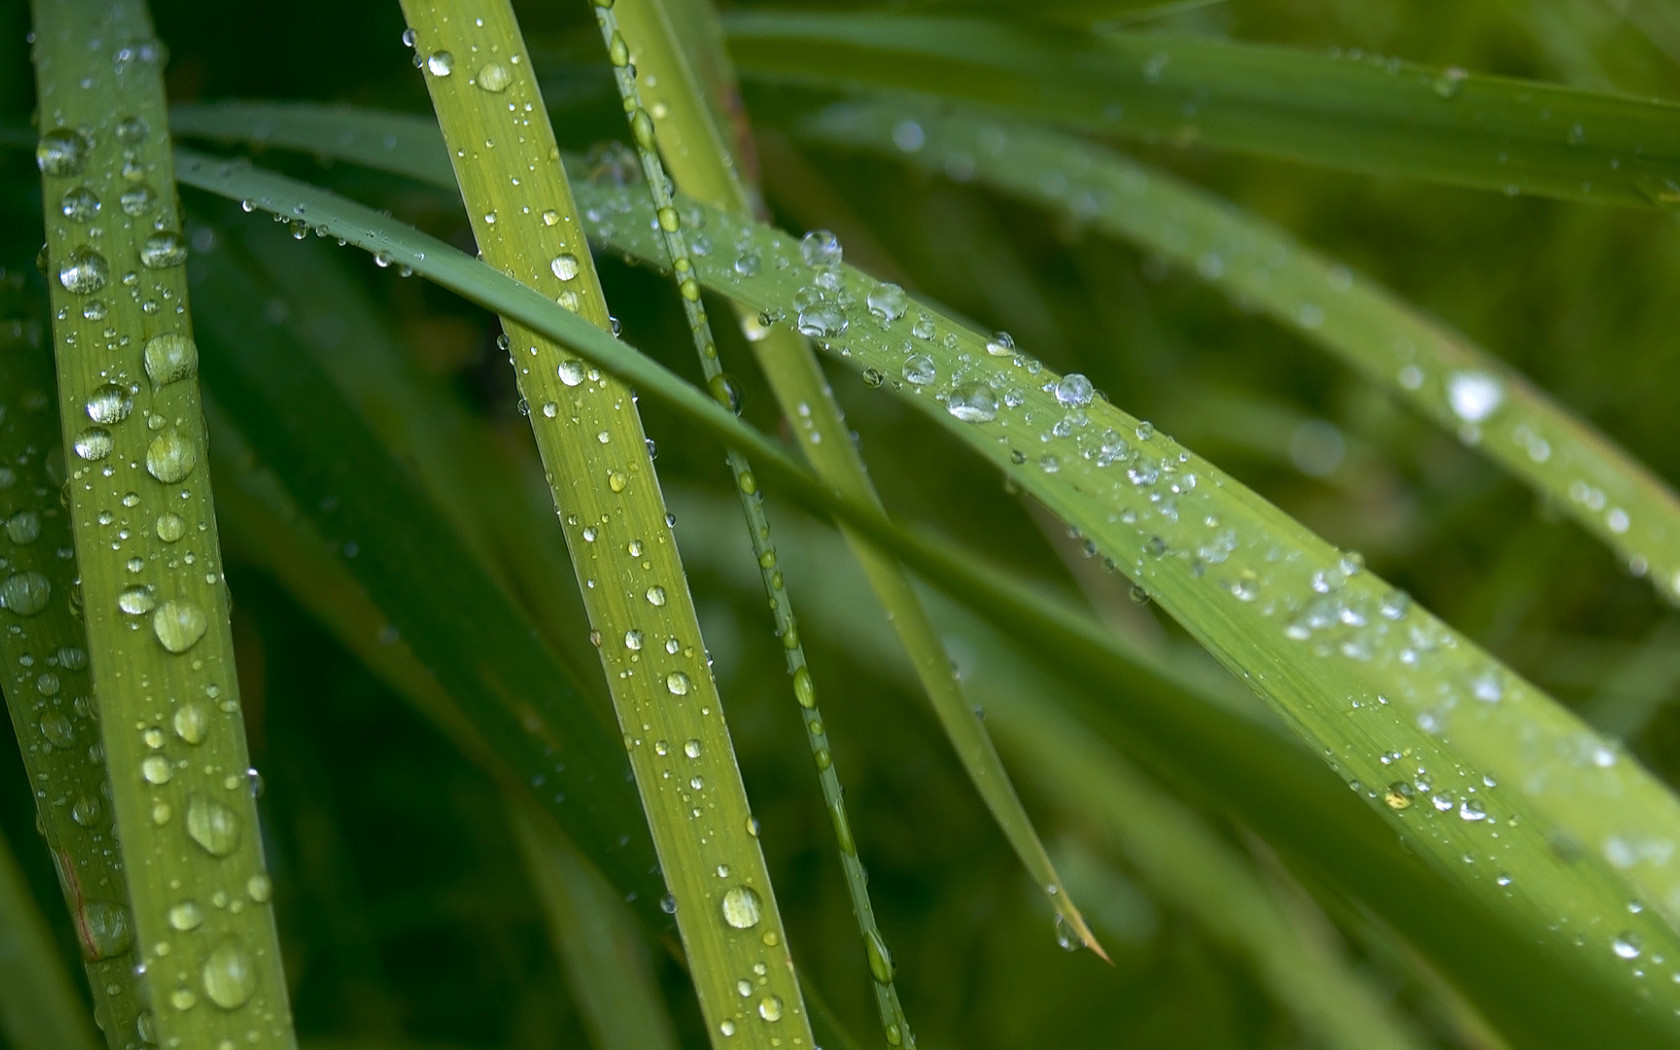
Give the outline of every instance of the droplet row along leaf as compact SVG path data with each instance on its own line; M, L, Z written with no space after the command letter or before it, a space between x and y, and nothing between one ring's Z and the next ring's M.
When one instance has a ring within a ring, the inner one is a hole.
M1030 200L1158 253L1316 342L1529 483L1606 544L1671 601L1680 601L1680 501L1660 479L1482 348L1408 305L1374 282L1300 244L1289 234L1169 175L1064 133L967 109L896 99L835 104L801 122L803 132L817 141L881 152L933 171L952 173Z
M1113 642L998 581L976 576L960 556L895 529L875 512L852 503L817 485L772 444L702 395L611 338L526 289L428 237L361 206L287 178L181 151L183 178L202 188L307 222L372 252L382 252L482 305L519 319L634 381L688 421L751 451L762 471L772 467L784 490L825 513L836 515L897 554L932 580L978 602L975 607L1087 673L1138 684L1137 668L1113 653ZM1319 797L1293 761L1258 739L1240 744L1236 725L1210 725L1211 708L1189 722L1133 703L1122 710L1094 706L1087 714L1101 722L1140 727L1162 746L1178 748L1189 738L1219 750L1234 768L1250 768L1255 747L1270 757L1250 771L1261 780L1248 783L1221 772L1214 776L1224 791L1249 791L1261 782L1291 798L1288 817L1250 808L1250 816L1312 853L1318 832L1298 826L1305 813L1343 821L1342 809ZM1481 909L1464 912L1507 931L1555 930L1556 916L1595 908L1602 917L1622 915L1620 891L1582 895L1578 870L1559 865L1549 845L1529 842L1519 852L1531 861L1530 877L1495 900L1480 894ZM1596 1011L1591 1026L1629 1025L1642 1031L1665 1029L1673 1015L1666 1011L1631 1013L1614 1004L1640 1003L1653 989L1626 969L1606 969L1602 952L1582 953L1572 941L1553 937L1531 945L1521 958L1512 957L1509 943L1492 954L1498 967L1566 969ZM1360 841L1365 863L1384 864L1393 840L1369 841L1373 827L1338 823L1346 842ZM619 250L657 251L639 237L648 224L644 220L597 231ZM637 209L620 187L578 184L581 191L615 204L610 210L620 219ZM1376 872L1356 880L1386 897L1409 896L1407 879ZM1425 838L1418 841L1445 883L1464 884L1463 867L1440 864L1442 843ZM1405 900L1382 905L1429 937L1432 919ZM701 267L700 276L719 289L743 293L725 260L719 267ZM769 250L781 245L797 255L793 242L770 230L741 228ZM1465 902L1446 888L1433 894L1437 908L1462 909ZM1646 907L1637 921L1659 938L1665 935ZM1544 906L1513 909L1506 905L1519 892ZM1556 1024L1575 1024L1576 1015L1540 1010ZM1451 831L1451 825L1429 824L1425 831ZM938 420L944 412L937 404L927 410ZM1404 855L1385 862L1405 867ZM1438 951L1450 950L1435 936Z
M195 378L197 360L186 305L185 258L162 92L163 45L155 39L143 4L69 1L36 4L36 62L42 132L37 157L47 203L47 259L71 512L94 689L130 895L141 971L156 1011L156 1038L163 1043L294 1046L249 770L208 473L201 463L205 428Z
M711 1039L729 1045L810 1047L811 1032L692 604L631 391L527 328L504 318L504 331L565 533L656 847ZM505 1L405 2L409 41L425 76L480 250L490 265L517 276L605 331L612 325L518 27Z

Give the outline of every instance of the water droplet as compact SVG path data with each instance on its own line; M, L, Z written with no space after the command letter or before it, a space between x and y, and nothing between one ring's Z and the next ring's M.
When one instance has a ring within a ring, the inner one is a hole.
M643 640L643 634L640 630L633 629L626 631L624 637L624 643L626 648L633 651L638 651L642 648Z
M127 588L120 592L117 601L118 606L121 611L130 615L142 615L155 609L156 603L149 585L136 585Z
M576 255L568 252L556 256L551 262L550 269L559 280L570 281L577 277L581 269L580 262Z
M608 488L614 493L622 493L628 485L629 481L628 476L620 470L608 470L607 475Z
M768 1022L778 1021L783 1015L783 1002L777 995L765 995L758 1004L758 1012L761 1018Z
M1143 441L1148 441L1153 437L1156 431L1154 425L1146 419L1138 423L1135 429L1135 434L1138 440Z
M830 338L842 334L850 324L838 304L827 302L818 302L802 309L797 313L796 328L801 334L815 338Z
M260 904L267 903L272 897L272 882L266 874L260 873L251 876L247 881L246 887L248 895L253 902Z
M84 429L76 437L73 447L79 457L87 461L98 461L109 455L114 447L113 437L110 431L102 427L95 426Z
M133 407L133 398L125 388L113 383L106 383L96 389L85 404L85 410L90 419L97 423L107 424L121 422L131 414Z
M1055 396L1060 404L1070 407L1081 407L1090 403L1094 397L1094 388L1087 377L1078 373L1069 373L1058 382L1055 388Z
M45 609L51 596L51 583L47 577L37 572L24 572L11 575L0 585L0 608L5 608L21 617L33 616Z
M203 918L202 910L197 903L191 900L185 900L171 907L168 913L168 921L173 928L180 932L188 932L197 928L202 924Z
M1613 952L1620 958L1626 960L1637 959L1642 953L1642 946L1638 937L1631 932L1623 932L1614 937L1611 942Z
M60 201L60 209L64 217L72 221L85 223L91 221L96 215L100 207L99 197L88 186L78 186L66 191Z
M147 184L141 183L125 189L118 199L123 212L132 217L140 217L149 212L156 203L156 194Z
M140 767L142 778L147 782L155 786L160 786L169 782L173 775L173 768L166 757L153 754L142 760Z
M998 410L998 399L993 390L983 381L976 380L962 384L952 391L947 401L947 409L952 416L965 422L988 422L996 418Z
M669 692L673 695L685 695L690 691L692 683L688 675L681 671L673 671L666 676L666 685Z
M83 246L72 251L61 264L58 273L60 283L68 291L78 294L87 294L97 291L105 285L109 274L108 263L103 255L89 247Z
M800 706L806 709L813 709L816 704L816 697L813 679L807 667L800 666L795 672L793 678L795 696Z
M931 383L938 377L935 364L931 357L926 355L913 355L905 361L903 368L905 378L909 382L916 385L926 385Z
M143 265L153 269L162 269L181 265L185 262L188 254L186 242L179 234L173 231L161 231L147 237L140 250L140 258Z
M208 728L208 716L205 706L195 702L188 702L177 709L172 717L172 725L177 737L189 745L198 745L204 741Z
M241 836L240 818L231 808L202 794L193 794L188 804L186 824L189 836L210 855L217 857L228 857L237 849Z
M726 1037L732 1037L736 1030L736 1025L730 1020L726 1019L720 1022L719 1028L720 1034Z
M197 996L190 988L182 987L174 990L170 993L169 1000L171 1004L176 1010L184 1012L193 1008L197 1002Z
M234 1010L244 1005L256 991L257 977L248 954L238 940L230 937L222 942L211 954L204 964L201 975L204 991L213 1003L225 1010Z
M841 266L843 251L837 236L830 231L818 230L807 233L802 239L800 246L801 256L808 265L819 268L831 268Z
M1468 423L1478 423L1485 419L1498 408L1504 397L1503 387L1498 379L1484 372L1475 371L1455 372L1448 380L1447 390L1450 407L1456 416Z
M872 929L867 931L865 942L869 968L874 979L881 984L891 983L895 974L895 965L890 951L878 932Z
M1383 800L1388 807L1396 811L1405 810L1412 805L1414 793L1412 785L1404 781L1395 781L1388 786L1383 795Z
M646 600L653 606L663 606L666 602L666 594L664 588L659 585L654 585L649 587L645 593Z
M186 524L183 518L173 513L166 513L158 518L155 525L155 530L159 539L168 543L178 542L185 534Z
M691 738L684 744L684 754L691 759L697 759L700 755L702 751L702 746L700 740Z
M1434 77L1431 82L1431 88L1434 94L1440 98L1449 100L1457 97L1462 90L1462 86L1467 74L1461 67L1447 67Z
M79 939L86 957L93 961L115 957L128 949L133 942L133 930L129 912L119 905L102 901L88 901L80 909L77 923Z
M146 455L147 472L160 482L171 484L180 482L190 475L197 463L198 453L196 443L175 428L169 428L155 438L148 447Z
M892 322L902 317L906 313L909 302L908 296L898 284L884 283L869 291L866 300L869 312L881 322Z
M721 899L720 908L724 920L730 927L743 930L752 928L760 922L762 915L762 902L760 896L750 886L738 885L727 890Z
M143 118L136 116L129 116L122 119L116 127L116 134L118 141L128 145L136 145L143 142L149 131L149 127Z
M67 749L75 745L74 725L62 712L54 711L44 714L39 723L39 728L43 737L51 744L62 749Z
M660 905L662 911L668 915L673 915L677 912L678 903L676 897L672 894L668 893L661 898Z
M441 50L432 53L426 60L426 67L431 74L438 77L445 77L451 74L453 66L453 55L448 50Z
M195 342L187 335L176 333L165 333L153 337L146 343L143 354L145 370L154 387L162 387L195 375L198 368L198 353Z
M57 128L43 134L37 146L36 153L38 167L43 173L53 176L71 176L79 173L85 165L92 146L86 136L71 128Z
M160 643L170 652L180 654L192 648L207 632L208 620L199 606L190 600L178 599L163 603L155 612L153 618L153 630Z
M513 80L512 75L508 67L498 62L491 62L481 68L476 78L478 87L490 93L500 93L506 90Z
M19 545L26 545L35 542L39 537L41 529L41 518L38 512L31 510L21 510L5 521L5 533L12 543Z

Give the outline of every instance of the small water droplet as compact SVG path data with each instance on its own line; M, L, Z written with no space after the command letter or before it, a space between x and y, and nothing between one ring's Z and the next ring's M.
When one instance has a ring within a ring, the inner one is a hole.
M700 755L702 751L702 746L700 740L691 738L684 745L684 754L691 759L697 759Z
M1081 407L1090 403L1094 397L1094 389L1089 379L1080 373L1069 373L1058 382L1055 388L1055 395L1059 403L1068 407Z
M133 943L133 929L130 916L126 909L113 903L101 901L88 901L79 910L77 925L79 938L85 956L92 961L115 957L128 949Z
M490 93L500 93L505 91L512 81L512 74L508 67L498 62L490 62L480 69L476 79L478 87Z
M692 684L688 675L681 671L673 671L666 676L666 685L669 692L673 695L685 695L690 691Z
M570 281L577 277L581 269L580 262L576 255L568 252L556 256L551 262L550 269L559 280Z
M112 433L104 427L87 427L78 434L73 444L74 449L80 459L92 462L103 459L110 454L114 446Z
M1613 938L1611 944L1613 952L1620 958L1626 960L1635 960L1642 954L1642 946L1638 937L1631 932L1623 932Z
M758 1012L761 1018L768 1022L775 1022L781 1018L783 1013L783 1003L779 996L773 995L765 995L758 1004Z
M156 603L149 585L135 585L125 589L119 593L117 603L120 610L128 615L142 615L153 610Z
M994 391L983 381L975 380L961 385L952 391L947 400L947 410L954 417L965 422L988 422L996 418L998 410L998 400Z
M445 77L451 74L453 67L453 54L446 50L440 50L432 53L426 60L426 67L431 74L438 77Z
M156 203L156 195L149 185L140 183L124 190L119 198L120 207L125 214L134 217L140 217L150 212Z
M906 313L909 302L908 296L898 284L884 283L869 291L866 300L869 311L874 317L883 322L892 322L902 317Z
M932 383L937 376L936 366L932 358L926 355L913 355L905 361L903 368L905 378L909 382L916 385L926 385Z
M60 201L60 209L64 217L72 221L85 223L94 220L100 207L99 197L88 186L77 186L66 191Z
M173 768L166 757L154 754L148 756L141 761L140 768L142 778L147 782L155 786L160 786L169 782L173 775Z
M835 234L827 230L818 230L807 233L802 239L800 246L801 256L808 265L819 268L831 268L841 266L843 254L841 245Z
M666 594L664 588L659 585L653 585L648 588L645 593L645 597L649 604L657 607L665 605L666 601Z
M1500 405L1504 396L1503 386L1497 378L1484 372L1476 371L1455 372L1448 380L1448 400L1453 413L1469 424L1479 423L1493 413Z
M168 921L173 928L180 932L188 932L197 928L202 924L203 918L202 910L197 903L191 900L185 900L171 907L168 913Z
M205 707L197 702L189 702L176 709L171 721L176 736L184 742L194 746L200 744L204 741L208 728L209 718Z

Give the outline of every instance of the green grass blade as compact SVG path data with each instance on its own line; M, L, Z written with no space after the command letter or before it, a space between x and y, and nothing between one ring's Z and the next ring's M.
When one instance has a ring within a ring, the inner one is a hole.
M886 101L832 106L801 124L816 140L890 154L932 171L972 168L975 181L1045 206L1160 255L1257 308L1336 356L1521 478L1617 553L1638 575L1648 575L1664 597L1680 603L1680 499L1663 481L1485 350L1366 278L1302 245L1284 231L1162 171L1058 132L967 110ZM894 140L906 121L916 129L917 149L905 151Z
M0 464L0 518L6 538L0 580L0 658L6 670L0 679L26 771L37 800L37 820L57 864L66 903L77 929L96 1009L114 1050L135 1044L144 1007L133 973L133 926L121 854L116 848L104 763L90 760L101 738L93 703L86 634L73 603L77 573L75 562L61 555L72 547L70 518L57 495L63 482L62 446L51 350L43 344L41 323L26 315L0 320ZM2 286L8 300L17 290L11 278Z
M676 1038L637 934L623 913L622 899L564 836L526 803L511 810L514 830L548 920L551 940L565 965L568 981L588 1024L595 1050L676 1050Z
M531 417L602 661L713 1044L764 1046L811 1043L810 1028L763 856L641 424L628 386L598 374L504 314L521 393L532 408ZM506 0L409 0L403 5L481 252L491 265L542 289L604 331L610 320L523 41ZM760 974L747 998L735 988L746 973Z
M975 103L1084 131L1256 153L1341 170L1607 204L1670 208L1680 206L1680 110L1672 103L1436 68L1355 53L1340 58L1280 47L1154 34L1091 35L968 19L759 10L727 20L732 51L745 74L781 82L830 89L889 88Z
M705 1L626 0L617 7L636 68L650 71L649 106L662 116L653 123L679 188L701 203L749 219L758 190L741 175L752 168L735 157L745 134L730 135L715 115L723 107L706 101L738 99L739 92L710 7ZM854 536L854 545L902 645L912 656L926 694L970 778L1036 884L1043 889L1068 934L1100 955L1104 953L1054 868L983 725L954 675L903 568ZM806 339L798 332L759 324L753 310L739 313L745 334L805 457L820 477L856 501L879 504L861 455L851 442L832 440L849 429ZM894 990L884 987L877 991L887 1025L901 1023Z
M92 674L139 954L162 1045L236 1043L257 1050L295 1046L250 778L208 471L201 468L205 427L196 382L196 352L188 319L182 238L161 79L162 53L143 3L41 2L34 6L42 140L37 152L45 201L56 203L45 224L70 504Z
M1087 716L1147 737L1148 745L1198 771L1270 835L1321 858L1327 841L1336 845L1327 867L1367 886L1371 903L1433 948L1433 956L1470 986L1488 989L1487 1005L1531 1044L1569 1046L1616 1029L1635 1042L1673 1039L1671 1015L1640 1005L1651 988L1628 981L1626 971L1582 953L1573 940L1537 934L1533 909L1512 910L1484 895L1463 894L1464 878L1457 864L1417 869L1365 807L1343 794L1324 795L1322 785L1334 779L1301 766L1299 752L1269 744L1264 733L1213 708L1186 717L1173 686L1118 650L1112 637L989 574L975 573L973 560L894 528L876 512L843 499L810 479L776 448L712 401L567 311L557 311L541 296L436 241L363 207L286 178L252 170L242 163L218 162L180 150L182 179L227 197L304 221L398 262L492 310L514 317L630 381L683 419L749 451L762 472L775 478L784 491L826 514L836 515L1047 657L1060 673L1086 674L1109 690L1107 703L1090 709ZM599 204L616 222L596 228L621 250L658 251L647 231L652 220L617 188L600 187ZM1464 922L1487 921L1496 942L1477 946L1487 965L1471 964L1457 934ZM1537 984L1567 988L1581 999L1554 997L1513 1010L1511 990ZM743 291L720 267L699 273L720 288ZM1568 974L1563 978L1504 984L1508 974ZM1664 936L1649 908L1633 919L1654 936ZM1594 907L1621 916L1604 895L1593 895ZM1578 910L1575 897L1565 892L1558 907ZM1442 928L1443 915L1463 917L1458 926ZM1530 856L1543 871L1550 858ZM1557 840L1574 856L1571 839ZM1435 844L1409 836L1417 847ZM1423 892L1437 878L1439 890ZM1439 845L1424 856L1440 857Z
M79 993L54 944L50 932L7 842L0 836L0 1034L14 1050L91 1050L99 1045Z

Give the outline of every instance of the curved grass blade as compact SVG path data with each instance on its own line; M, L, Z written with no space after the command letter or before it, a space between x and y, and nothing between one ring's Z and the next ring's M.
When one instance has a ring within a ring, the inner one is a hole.
M1647 575L1668 601L1680 603L1680 500L1668 486L1606 438L1472 341L1418 311L1384 288L1300 244L1290 234L1166 173L1055 131L968 110L897 101L833 105L800 125L814 139L895 156L932 171L970 170L975 181L1042 205L1165 257L1321 346L1518 476L1612 549L1637 575ZM898 141L917 143L906 151Z
M1247 959L1258 978L1315 1038L1314 1045L1359 1050L1418 1048L1422 1045L1369 985L1321 943L1305 935L1249 861L1196 814L1119 757L1089 726L1068 712L1076 703L1062 684L1026 664L1003 636L979 624L972 615L935 600L944 642L1005 749L1017 757L1026 778L1062 811L1095 831L1095 839L1127 859L1155 893ZM810 604L813 622L851 653L886 654L892 675L910 685L912 667L894 653L889 633L879 618L857 615L874 601L844 548L829 534L797 520L784 528L790 570L806 573L817 601ZM744 587L736 558L725 556L723 509L714 498L672 495L686 523L685 539L698 535L691 563L710 557L711 567Z
M711 1041L752 1047L812 1043L810 1026L684 574L631 391L503 314L520 391L532 407L532 425L559 512L660 863ZM526 50L507 0L405 0L403 7L451 158L480 251L489 264L539 288L604 331L612 325ZM749 972L760 976L749 998L739 995L736 984Z
M45 200L56 204L45 225L70 506L94 689L142 971L155 1009L155 1039L162 1045L236 1044L255 1050L295 1046L253 796L208 471L201 468L204 432L182 262L186 259L168 139L160 65L162 49L138 0L43 0L34 6L42 138L37 150Z
M1476 699L1477 708L1460 708L1461 695L1446 688L1438 706L1423 709L1402 657L1385 649L1374 670L1393 675L1407 691L1395 691L1408 716L1426 716L1422 725L1393 717L1400 704L1376 702L1338 680L1329 688L1364 701L1356 711L1382 718L1383 750L1370 755L1353 746L1333 753L1336 773L1357 778L1363 796L1376 802L1437 873L1479 904L1470 913L1485 912L1529 940L1524 954L1504 956L1516 970L1531 964L1561 966L1570 973L1571 987L1587 988L1588 1001L1606 1006L1614 1000L1623 1006L1594 1010L1585 1032L1620 1025L1646 1033L1640 1038L1671 1039L1676 1035L1672 1013L1649 1005L1650 998L1668 993L1666 988L1639 983L1622 964L1650 953L1674 958L1667 943L1673 936L1660 913L1659 895L1645 893L1635 880L1661 877L1661 856L1642 845L1662 841L1666 795L1637 766L1521 682L1492 664L1501 690L1499 703ZM508 280L496 278L483 267L431 239L393 223L370 210L282 177L256 172L239 163L217 163L182 150L182 178L233 199L250 199L255 207L299 217L374 252L386 252L434 280L501 313L517 318L635 383L691 423L727 437L728 441L750 451L761 472L773 469L785 491L827 514L836 515L895 553L940 586L950 588L1031 645L1044 647L1071 666L1083 668L1118 685L1138 681L1138 667L1114 655L1112 639L999 581L976 576L966 562L941 546L899 531L875 513L814 484L766 439L745 427L717 405L571 314L556 311L539 295ZM1366 573L1345 574L1335 557L1273 509L1188 455L1140 424L1136 428L1147 452L1167 453L1160 459L1127 462L1146 480L1148 468L1165 463L1190 468L1224 494L1219 505L1239 512L1244 524L1257 523L1278 541L1276 560L1261 557L1268 579L1246 558L1219 571L1237 573L1236 590L1216 589L1204 599L1216 610L1229 609L1223 598L1245 603L1242 594L1251 584L1257 592L1277 585L1283 572L1304 573L1303 590L1313 615L1280 598L1253 606L1255 610L1290 614L1288 626L1317 624L1324 608L1310 578L1319 572L1344 603L1358 598L1353 614L1376 613L1382 625L1405 621L1406 651L1442 676L1473 661L1477 672L1489 669L1486 656L1395 595L1379 594ZM1206 711L1197 713L1206 719L1192 725L1141 707L1126 712L1163 741L1182 741L1187 733L1219 752L1230 768L1232 792L1282 789L1301 774L1293 762L1267 750L1264 740L1223 737ZM1486 787L1494 770L1476 768L1476 757L1441 759L1440 745L1427 725L1439 730L1442 715L1472 715L1457 721L1477 731L1472 740L1480 747L1497 748L1512 738L1525 744L1516 761L1544 759L1550 778L1516 784L1521 797L1504 796L1507 806L1522 807L1517 822L1506 821L1507 813L1494 813L1495 824L1487 825L1488 807L1464 806ZM649 231L652 217L614 189L602 188L598 200L605 209L614 201L620 209L597 229L621 248L655 258L658 250ZM1225 624L1248 628L1224 637L1277 656L1279 664L1259 669L1259 684L1265 688L1283 673L1300 688L1322 687L1326 680L1301 668L1302 649L1268 645L1271 632L1236 620ZM1206 559L1193 559L1180 552L1165 560L1170 548L1164 538L1160 548L1166 566L1188 579L1139 572L1159 595L1159 581L1166 579L1194 596L1210 565L1223 566L1235 552L1213 544ZM1503 1011L1505 1022L1528 1032L1539 1042L1552 1042L1563 1029L1573 1030L1587 1018L1549 1009L1549 1004L1526 1004L1521 1011ZM881 373L876 362L896 368L897 340L858 325L844 344L854 364ZM1306 812L1340 813L1302 780L1297 805L1280 827L1277 814L1256 814L1282 834L1317 838L1318 826L1301 824ZM726 276L721 262L709 273L704 259L699 274L740 297L776 310L774 303L791 300L791 290ZM1065 513L1079 521L1097 514L1104 516L1087 534L1109 533L1113 524L1136 525L1138 510L1158 506L1150 499L1144 508L1122 506L1109 523L1101 502L1077 497ZM1309 667L1344 672L1373 665L1359 658L1360 645L1348 644L1340 649L1308 649ZM792 260L798 251L791 241L766 229L749 231L774 258L789 258L784 280L795 286L810 275ZM1333 702L1321 711L1284 706L1299 725L1332 734L1346 725L1342 704ZM928 315L936 335L944 330L973 361L982 359L985 337ZM1343 825L1344 845L1363 841L1373 864L1387 847L1373 844L1363 823L1353 821ZM1493 860L1471 851L1471 865L1462 862L1463 844L1476 846L1475 833L1497 829L1501 838L1493 841ZM1397 770L1417 779L1428 777L1429 791L1421 793L1416 781L1391 780L1380 794L1371 787L1395 761L1403 763ZM973 424L950 415L942 404L911 395L941 425ZM1279 763L1243 776L1234 776L1253 759L1247 752L1256 749L1278 756ZM1343 635L1338 641L1358 643L1355 625L1335 615L1321 629ZM1387 903L1421 925L1420 936L1431 937L1430 916L1412 910L1409 901ZM1057 487L1044 485L1042 468L1017 475L1025 487L1052 495ZM1595 943L1588 930L1619 930L1598 940L1601 952L1581 952L1572 937L1579 931L1585 944ZM995 451L988 444L981 449L1007 471L1016 466L1007 447ZM1602 798L1620 791L1623 805L1613 812L1602 806ZM712 212L707 221L722 230L730 220ZM1035 395L1051 396L1060 382L1044 377L1051 390L1036 390ZM1589 789L1591 794L1559 798L1565 789ZM597 202L587 185L579 184L586 204ZM1069 458L1070 473L1085 473L1080 460ZM1624 906L1636 894L1641 910L1632 912ZM1156 545L1145 540L1143 553L1153 558ZM1381 882L1390 877L1384 872L1366 872ZM1548 1015L1544 1025L1533 1021L1537 1011ZM1405 864L1399 855L1390 853L1389 864ZM1205 514L1189 521L1207 528ZM1461 801L1447 793L1450 789L1465 792ZM1398 614L1399 621L1387 619L1384 608ZM1494 868L1502 860L1517 872ZM1405 741L1397 748L1388 730ZM1219 649L1216 654L1231 660L1233 653ZM848 271L849 283L865 280ZM1459 906L1440 900L1446 911ZM1201 575L1189 562L1201 561ZM1514 731L1502 732L1512 722L1518 723ZM1435 784L1444 769L1446 780Z
M77 989L64 966L45 921L5 839L0 836L0 1036L14 1050L92 1050L99 1045Z
M138 1046L144 1006L133 972L133 924L125 879L109 808L109 787L104 763L90 760L99 743L85 631L73 605L77 572L74 560L62 555L72 549L71 523L59 497L65 473L51 349L43 344L40 322L24 316L0 320L0 521L5 537L0 575L0 679L28 778L37 801L38 824L54 859L69 912L76 927L96 1011L113 1050ZM9 275L0 288L9 300L20 287Z
M894 89L974 103L1086 132L1249 152L1340 170L1605 204L1668 208L1680 207L1680 105L1664 101L1590 92L1538 82L1438 69L1355 52L1338 58L1275 46L1143 33L1092 35L977 20L757 10L726 20L732 51L747 75L827 89Z
M741 177L747 166L733 157L751 137L743 127L731 136L715 115L740 95L711 8L704 0L624 0L616 8L627 32L628 51L637 69L648 69L650 110L663 115L654 121L661 149L668 157L679 188L697 201L743 218L751 218L758 191ZM1056 913L1059 931L1107 958L1051 862L984 727L955 677L902 566L853 536L854 546L903 647L911 654L926 693L965 770L1037 886L1043 889ZM855 500L880 505L861 456L853 442L832 439L848 431L843 415L805 337L799 332L759 324L754 312L737 307L745 334L805 457L820 477ZM831 235L815 233L801 247L837 264L842 253ZM877 989L883 1016L899 1013L894 990ZM881 299L880 310L902 309L908 299ZM750 255L737 257L736 266L751 266L757 258ZM688 32L680 36L675 27L680 20Z
M573 996L585 1017L594 1050L675 1050L677 1041L664 1005L656 988L640 941L625 917L615 891L541 814L523 802L512 807L512 827L548 920L550 937L564 965Z

